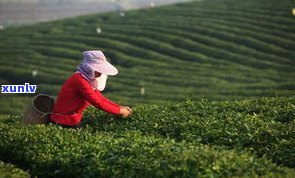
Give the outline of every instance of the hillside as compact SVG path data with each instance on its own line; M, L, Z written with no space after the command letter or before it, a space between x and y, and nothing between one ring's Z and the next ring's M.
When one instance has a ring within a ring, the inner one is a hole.
M120 104L132 105L134 113L130 119L118 119L91 107L83 115L82 130L64 129L57 126L24 126L19 124L24 107L34 95L26 94L0 94L0 176L23 177L130 177L272 177L295 178L295 131L295 79L295 16L291 16L291 5L278 0L205 0L162 7L128 11L125 16L115 13L95 14L69 19L18 27L11 27L0 31L0 84L21 84L28 83L38 85L37 93L44 93L56 96L62 84L76 69L82 58L82 51L92 49L101 49L119 70L119 76L109 78L107 88L104 94ZM140 89L145 88L145 94L141 96Z
M22 84L29 82L38 85L37 92L50 94L55 96L63 83L76 69L82 58L81 52L90 49L102 49L106 54L111 62L119 68L120 72L117 77L110 77L105 94L122 104L153 103L162 103L168 101L179 101L188 98L194 100L202 98L206 98L211 100L238 99L256 96L289 96L295 94L295 52L295 18L291 14L290 5L279 0L250 0L246 2L241 0L206 0L163 7L129 11L122 17L115 13L108 13L100 15L90 15L77 18L6 29L0 32L0 78L1 84ZM14 102L21 106L23 102L28 101L27 95L21 95L21 101L17 102L19 95L11 95L5 98L1 93L1 104L12 106ZM2 107L0 113L11 113L11 107ZM140 94L141 87L145 87L145 96ZM32 72L36 70L38 74L33 78ZM101 33L97 34L97 28L101 28ZM16 106L15 110L22 109Z

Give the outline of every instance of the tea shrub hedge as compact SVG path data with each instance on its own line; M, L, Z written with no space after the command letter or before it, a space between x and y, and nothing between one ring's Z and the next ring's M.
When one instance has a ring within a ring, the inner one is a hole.
M271 176L284 176L289 177L294 176L294 171L290 169L277 166L265 158L258 158L248 153L240 153L233 150L224 150L200 144L192 144L185 142L177 142L171 139L158 138L154 136L144 136L135 131L123 132L119 135L112 133L102 132L94 133L84 130L63 129L59 127L52 126L48 127L41 126L25 127L18 125L5 125L1 124L1 145L1 158L12 161L24 168L29 169L32 175L40 177L236 177L241 177L246 176L250 177Z
M53 125L24 126L19 124L15 117L3 119L0 125L0 156L1 160L15 164L25 170L29 170L31 175L41 177L290 177L294 177L295 173L294 166L294 97L274 98L252 99L239 101L211 102L204 100L197 102L188 101L177 103L172 103L165 105L141 105L134 107L134 115L128 119L119 119L90 107L85 114L81 129L66 129Z
M14 165L2 162L1 160L0 163L0 178L30 178L30 174L29 173L24 171L20 169L15 167Z
M271 98L251 99L239 101L209 102L208 100L204 100L197 102L188 101L180 103L173 103L166 105L144 105L134 108L134 114L130 120L122 121L107 115L93 108L89 108L84 115L85 119L83 122L91 127L96 131L100 131L115 132L135 130L147 135L153 134L174 139L178 141L184 141L225 147L228 149L248 149L260 156L265 155L278 164L283 164L290 167L295 167L295 157L290 155L294 155L295 151L295 134L294 130L295 126L295 97L283 97L281 98Z
M119 16L116 12L84 16L17 27L8 27L0 31L0 82L19 85L28 82L38 85L37 92L57 95L62 84L76 69L83 57L82 51L93 49L103 50L107 57L119 70L119 75L108 80L108 85L106 89L115 100L133 104L148 103L163 103L167 101L180 101L187 97L194 99L207 98L211 100L237 99L261 96L293 96L295 92L295 68L294 54L295 44L295 22L289 4L280 0L247 0L246 4L244 0L211 0L207 1L196 1L159 7L128 11L124 17ZM141 87L145 88L145 95L141 96L140 92ZM36 76L32 77L32 71L39 71ZM97 28L101 29L102 33L96 33Z

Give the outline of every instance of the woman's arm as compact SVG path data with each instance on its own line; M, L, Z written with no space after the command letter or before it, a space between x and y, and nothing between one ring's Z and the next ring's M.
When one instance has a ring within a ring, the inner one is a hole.
M102 94L100 94L94 90L93 89L90 84L87 80L81 77L80 77L78 78L75 86L79 92L89 103L95 107L100 109L106 112L116 115L120 115L121 113L121 106L108 101Z
M101 99L105 102L107 102L112 105L115 106L117 106L122 107L118 104L117 104L110 100L105 97L99 90L95 90L95 91L99 96L100 94Z
M108 99L103 95L102 94L99 90L95 90L95 91L101 98L104 102L108 102L107 103L116 107L120 107L120 113L123 118L127 118L127 117L131 116L132 112L132 109L129 107L125 106L121 106L115 103Z

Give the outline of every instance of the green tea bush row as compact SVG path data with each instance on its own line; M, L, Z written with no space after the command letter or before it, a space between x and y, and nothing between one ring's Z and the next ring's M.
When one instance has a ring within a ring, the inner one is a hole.
M275 68L283 69L287 68L289 71L289 66L284 66L280 64L271 62L269 60L267 61L258 59L261 62L257 62L257 59L256 59L251 56L246 57L244 53L241 55L237 53L233 53L225 51L215 50L211 49L207 46L202 45L185 40L176 38L172 38L168 36L163 34L159 34L152 32L146 32L142 31L136 32L136 30L132 30L132 35L133 37L134 33L138 35L138 37L144 36L149 37L149 36L153 38L157 37L160 41L168 42L184 49L190 49L196 52L207 55L217 59L222 58L231 61L241 63L247 65L253 66L260 68L272 66ZM125 30L121 30L125 28L111 27L110 28L112 32L113 30L113 33L119 33L120 31L120 38L113 38L116 39L120 39L122 35L122 31L130 36L130 28ZM136 42L132 41L129 43L134 43L137 45L141 44ZM286 61L286 64L291 63L291 61ZM181 56L188 56L183 53ZM260 58L265 59L263 58L266 58L261 56ZM172 27L168 27L172 29L174 28ZM128 40L130 39L125 39L124 41ZM199 56L198 59L202 59ZM149 43L145 42L146 45ZM254 66L254 60L255 61L256 61ZM177 57L181 57L177 55L176 55ZM207 58L206 60L208 62L209 62ZM147 46L143 46L143 47L147 47ZM216 60L219 61L220 63L220 60ZM163 53L163 51L160 52ZM238 52L241 53L241 51ZM120 30L115 30L118 29Z
M151 24L157 22L161 23L161 26L165 26L164 27L173 25L180 28L184 27L188 28L191 34L193 28L204 28L215 31L221 33L226 33L231 34L238 33L236 34L242 33L240 34L246 33L250 37L258 37L258 34L262 34L263 37L266 35L262 31L268 29L263 28L257 31L257 26L256 21L252 21L248 19L237 17L233 18L240 18L233 22L227 20L223 20L221 15L220 18L206 18L206 21L201 21L201 25L193 26L191 25L195 23L197 24L200 23L200 19L205 18L200 12L195 18L190 15L180 15L184 12L179 13L181 14L174 14L172 19L170 15L165 14L165 16L159 19L152 16L148 17L143 17L147 20L148 24ZM273 44L278 44L282 45L283 41L287 39L285 37L278 39L270 34L268 38L264 38L260 37L261 42L272 40ZM133 19L128 19L127 23L128 22L132 22L140 24L141 23ZM231 28L232 26L236 26L241 29L236 30ZM277 50L281 50L280 45L274 48ZM255 29L250 29L253 28L250 24L256 24ZM247 22L242 23L241 20L245 20ZM177 24L177 22L181 22L181 25ZM267 24L271 24L268 20ZM290 44L290 41L285 42ZM251 32L251 30L254 31L256 32ZM145 25L140 25L143 26ZM272 51L275 52L277 51Z
M75 59L79 56L81 56L81 52L76 50L63 48L59 48L55 47L47 48L44 46L34 46L34 49L38 51L40 53L47 56L51 56L55 57L57 56L61 58Z
M120 134L116 134L109 132L102 132L92 133L88 131L87 127L81 130L65 129L55 126L30 126L26 127L16 124L0 124L0 157L5 160L15 163L25 169L29 169L31 175L41 177L246 177L291 177L295 175L294 170L274 165L270 161L265 158L258 158L246 152L241 153L231 150L224 150L199 144L192 144L185 142L177 142L172 139L159 138L155 136L144 136L136 131L127 131Z
M138 131L147 135L152 134L159 135L166 138L171 138L180 141L185 141L195 143L200 143L210 145L215 145L233 149L243 150L244 149L250 150L260 156L265 155L277 163L285 165L294 168L295 158L289 155L295 152L295 135L294 131L295 125L295 100L292 96L291 98L274 98L252 99L239 101L215 102L210 102L205 100L198 102L193 102L189 101L181 103L173 103L165 106L153 105L137 106L134 110L134 114L129 120L117 120L93 108L88 109L84 116L84 124L87 124L96 131L105 131L117 133L121 131L132 130Z
M106 34L107 37L111 39L115 39L125 41L129 43L142 48L147 49L151 51L155 51L160 54L171 57L172 58L177 58L182 60L200 63L205 62L212 62L213 64L213 59L201 53L193 53L184 49L178 48L176 51L175 48L172 44L167 43L163 41L158 41L152 40L149 38L145 38L144 36L140 37L133 36L129 36L122 34L117 34L113 33L115 34Z
M127 98L116 93L125 93L130 86L128 82L117 85L113 82L112 87L113 95L122 100L126 99L135 104L139 102L154 101L158 103L168 100L177 101L185 97L217 99L237 99L249 96L288 96L293 95L294 79L293 43L294 35L292 30L294 25L287 11L288 7L282 3L272 1L273 7L267 2L263 3L252 0L248 0L246 8L243 1L217 0L193 3L181 4L165 7L126 12L126 16L122 18L115 13L109 13L98 15L91 15L70 19L18 27L10 27L0 32L0 49L1 62L0 73L2 81L14 84L31 82L48 87L40 90L52 93L57 93L49 86L53 83L60 86L65 80L76 68L82 58L81 51L89 49L102 49L115 65L120 69L120 81L133 79L135 84L143 81L154 87L146 88L146 100L135 98L139 92L135 89L131 91ZM247 86L253 84L265 86L267 91L258 87L248 90ZM31 71L35 67L39 72L36 77L32 78ZM96 34L96 27L102 28L102 33ZM256 21L256 16L264 20ZM163 75L170 72L174 75ZM270 18L270 14L274 14L274 18ZM281 83L289 83L285 87ZM253 5L248 7L248 2ZM17 61L16 65L12 61ZM164 92L169 88L169 92Z
M166 31L168 31L172 32L179 28L186 27L190 29L193 28L204 28L217 31L217 32L233 34L233 32L238 33L238 34L247 36L260 39L261 42L268 42L271 44L281 45L284 47L283 43L286 45L291 43L290 41L285 39L286 38L279 38L275 36L272 34L266 36L266 34L255 29L248 29L247 27L252 25L248 24L238 24L241 22L237 22L231 23L223 20L217 19L207 19L207 21L201 21L202 25L195 26L191 27L191 23L200 23L200 17L195 18L190 18L190 22L183 22L182 25L176 25L172 23L176 18L178 23L178 21L185 21L182 19L186 19L190 17L188 16L190 15L182 17L181 15L174 17L173 21L168 15L160 19L164 21L166 21L160 26L166 28ZM159 21L159 19L154 19L151 17L147 18L147 22L145 25L141 25L141 27L147 28L144 26L148 26L148 28L153 27L157 27L152 25ZM234 30L229 27L234 26L240 27L238 28L240 29ZM192 30L189 30L188 33L193 35L194 34L198 35L198 33L192 33ZM132 24L136 25L136 20L131 20ZM279 47L278 45L276 50L280 50L280 45ZM255 33L251 31L256 30ZM131 23L127 23L126 25L130 24ZM223 40L221 40L225 42L227 41ZM224 31L220 32L220 30ZM175 28L171 27L174 26ZM263 36L264 38L260 37ZM223 49L224 47L220 48Z
M261 52L254 49L248 48L244 46L245 47L238 46L234 43L222 40L209 36L197 33L186 32L180 29L182 28L177 26L172 26L167 24L166 26L160 26L162 27L155 26L143 27L146 29L152 30L156 30L156 31L168 34L171 34L184 37L192 40L197 41L209 46L212 46L223 49L240 54L242 53L245 57L249 56L250 57L255 57L264 60L266 57L268 61L270 61L288 63L289 61L284 58L279 56L275 56L271 55L268 53ZM171 31L170 28L174 28Z
M165 10L161 11L164 14L169 14L169 12L173 14L179 15L183 14L195 18L202 17L206 13L210 13L215 18L215 12L219 13L217 19L221 19L223 16L226 19L231 19L230 21L234 23L242 23L243 25L247 25L251 26L253 24L257 27L253 29L249 28L245 28L255 31L256 28L263 28L263 30L269 34L273 35L270 31L275 31L280 32L278 36L286 37L287 33L283 34L282 31L292 33L292 29L286 28L286 24L292 23L291 17L289 12L289 8L284 3L276 4L278 1L269 6L266 5L270 3L269 2L262 4L258 4L258 2L253 2L256 4L251 7L246 7L242 1L233 1L230 4L228 0L227 3L223 3L222 5L217 3L213 3L213 6L209 3L203 3L203 5L197 4L189 6L183 7L187 9L187 11L181 11L181 8L175 6ZM254 15L262 20L257 21L256 19L252 18ZM272 18L275 14L276 18ZM225 4L224 8L221 6Z
M145 32L147 31L142 31L136 32L135 30L131 31L130 32L130 27L128 30L124 30L124 32L121 28L119 31L121 36L123 32L126 36L135 35L139 37L144 36L150 38L154 38L158 40L159 42L163 42L174 45L177 48L185 49L192 52L204 54L213 59L224 60L239 64L260 68L279 67L277 64L263 61L258 58L254 58L251 56L247 56L235 53L228 51L223 48L217 48L210 46L205 45L189 39L182 38L178 36L165 34L157 32L151 31Z
M193 32L191 31L197 32L211 36L213 35L215 37L225 41L229 41L238 44L242 44L246 46L257 50L258 49L263 52L267 53L269 49L268 44L263 41L256 40L253 38L249 38L247 35L247 38L239 36L239 32L233 31L230 25L229 24L221 25L214 25L213 21L209 19L210 23L202 23L202 25L194 26L191 25L192 22L188 23L183 22L181 26L179 25L174 25L178 28L185 29L183 30L187 29L187 32ZM273 54L277 54L278 56L282 56L289 57L291 53L288 52L288 55L286 55L286 51L282 51L281 48L273 47L272 48L271 53ZM176 20L169 19L168 16L165 20L164 26L165 25L167 25L167 22L171 22L171 23ZM155 19L146 19L148 20L155 23ZM177 18L180 20L184 18L179 17L175 17L177 20Z
M24 171L20 169L15 167L14 165L2 162L1 160L0 163L0 178L30 178L30 174L29 173Z

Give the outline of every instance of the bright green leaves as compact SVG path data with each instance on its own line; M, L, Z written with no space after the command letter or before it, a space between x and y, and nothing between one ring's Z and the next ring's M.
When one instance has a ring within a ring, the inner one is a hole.
M294 177L294 158L295 141L293 109L294 98L266 98L237 101L217 102L210 102L206 100L171 103L164 105L140 105L133 108L134 114L130 119L119 119L90 107L84 114L83 129L64 129L55 125L45 126L21 126L14 121L0 123L0 156L2 160L16 164L26 170L30 170L30 175L42 177L262 177Z
M10 164L5 164L4 162L0 161L0 178L30 178L30 177L29 173L26 172Z
M292 142L295 138L294 127L295 112L294 107L295 99L291 97L289 98L273 98L251 99L239 101L215 102L209 102L205 100L198 102L187 101L182 103L173 103L165 105L143 105L134 108L134 114L129 120L111 120L113 118L92 108L88 109L85 115L85 123L90 122L89 126L95 131L106 131L118 134L122 132L133 130L138 131L146 135L157 135L166 138L171 138L180 141L184 140L188 142L205 144L219 146L229 149L237 149L241 150L246 149L251 150L260 156L265 154L275 162L293 167L294 157L286 155L283 160L276 156L282 153L276 153L280 148L288 152L292 152ZM285 139L287 143L280 143Z
M290 177L295 174L290 169L278 167L265 158L257 158L247 153L239 152L232 150L225 150L200 144L194 144L186 142L177 142L172 139L168 139L152 136L144 136L138 132L134 131L126 132L120 136L115 134L103 132L96 133L92 133L85 130L61 129L53 126L45 127L24 127L17 125L11 125L1 124L1 129L2 133L0 137L1 141L7 140L7 144L1 146L1 157L5 154L10 154L13 158L13 160L22 166L30 168L32 175L36 175L42 177L66 177L70 176L75 177L216 177L247 176L255 177L272 174L280 175L283 174ZM30 145L26 138L33 140ZM25 149L18 145L26 145ZM34 142L39 139L41 142ZM40 132L46 135L39 134Z

